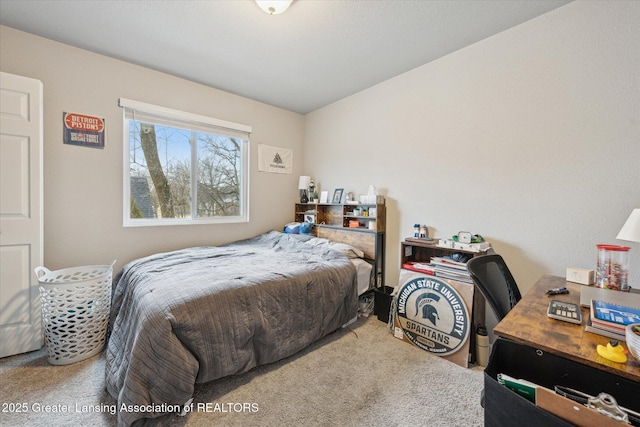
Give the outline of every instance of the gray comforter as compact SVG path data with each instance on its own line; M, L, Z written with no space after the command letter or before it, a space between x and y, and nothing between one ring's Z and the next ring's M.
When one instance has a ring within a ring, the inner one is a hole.
M357 316L357 294L356 271L349 260L338 252L305 244L289 235L273 231L250 239L218 247L199 247L154 255L131 262L115 275L110 322L110 335L106 352L106 382L109 393L118 400L118 425L127 426L143 418L159 417L164 412L174 412L175 408L166 405L183 405L192 397L195 383L203 383L232 374L242 373L256 366L277 361L294 354Z

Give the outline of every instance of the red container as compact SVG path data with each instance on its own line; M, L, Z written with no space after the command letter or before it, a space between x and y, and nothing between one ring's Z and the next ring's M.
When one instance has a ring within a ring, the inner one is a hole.
M631 247L625 246L610 245L604 244L598 244L598 257L596 273L596 287L624 291L630 291L627 280L628 276L628 252Z

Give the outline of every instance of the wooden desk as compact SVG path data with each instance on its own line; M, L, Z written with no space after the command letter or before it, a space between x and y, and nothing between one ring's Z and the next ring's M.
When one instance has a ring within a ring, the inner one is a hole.
M582 307L582 325L551 319L546 315L549 301L552 299L579 304L581 285L570 282L561 277L545 275L525 294L521 300L494 329L495 334L519 343L557 355L570 360L640 382L640 362L629 353L626 364L616 363L603 358L598 355L596 348L598 344L606 345L610 339L584 330L590 311ZM564 286L569 289L570 294L547 296L546 290Z

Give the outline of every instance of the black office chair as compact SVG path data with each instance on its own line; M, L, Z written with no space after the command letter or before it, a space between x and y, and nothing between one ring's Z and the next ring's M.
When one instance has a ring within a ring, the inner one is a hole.
M467 269L470 274L473 281L481 292L495 313L499 321L509 312L521 298L521 294L513 277L502 257L496 254L493 254L471 258L466 265Z
M521 298L521 294L513 277L502 257L496 254L491 254L472 258L466 264L467 269L470 274L473 281L495 313L499 322L512 309ZM481 405L484 409L484 388L481 393Z

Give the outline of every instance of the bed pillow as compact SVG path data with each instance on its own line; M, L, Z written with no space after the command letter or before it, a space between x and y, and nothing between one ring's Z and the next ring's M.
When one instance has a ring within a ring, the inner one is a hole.
M300 234L311 235L313 235L313 224L309 222L303 222L300 226Z
M334 242L329 242L328 246L332 249L338 251L344 255L348 258L364 258L364 252L356 248L344 243Z
M323 238L314 238L305 243L309 244L313 246L322 247L326 247L332 249L341 253L348 258L352 259L355 258L364 258L364 253L360 250L350 245L343 243L337 242L333 242L327 239Z
M300 230L301 223L295 222L291 222L293 223L289 223L284 226L283 232L287 234L297 234L301 231Z

